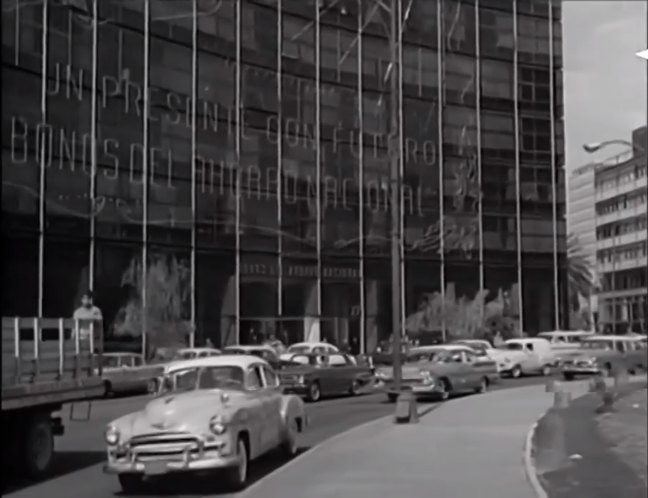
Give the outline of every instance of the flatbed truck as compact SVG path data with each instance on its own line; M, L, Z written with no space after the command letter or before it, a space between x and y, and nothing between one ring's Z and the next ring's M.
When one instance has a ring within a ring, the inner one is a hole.
M2 401L3 453L3 464L29 478L38 478L46 475L54 456L54 437L65 433L62 417L58 413L66 403L89 401L104 396L105 386L101 374L101 336L95 334L95 323L89 324L90 333L83 337L82 328L89 326L78 320L59 318L10 318L2 317Z

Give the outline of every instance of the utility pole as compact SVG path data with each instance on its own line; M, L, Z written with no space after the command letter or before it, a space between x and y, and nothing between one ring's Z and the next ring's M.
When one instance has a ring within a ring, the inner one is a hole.
M400 262L401 254L400 250L401 238L401 200L400 149L402 145L400 138L400 114L401 110L400 101L399 68L400 35L401 25L399 0L390 0L390 5L388 9L389 21L389 28L388 39L390 55L389 93L389 134L388 149L390 176L391 252L392 305L393 361L393 384L396 391L401 389L402 368L401 347L401 266Z

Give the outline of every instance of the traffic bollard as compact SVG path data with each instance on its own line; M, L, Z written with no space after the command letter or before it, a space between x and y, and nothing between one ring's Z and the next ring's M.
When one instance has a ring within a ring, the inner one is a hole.
M546 383L545 388L545 392L549 393L556 392L562 390L562 384L558 381L554 379L549 379Z
M394 420L396 424L417 423L418 421L418 414L415 394L410 391L405 391L400 393L397 399Z
M554 391L554 402L553 404L554 408L567 408L570 404L572 396L572 393L568 391Z

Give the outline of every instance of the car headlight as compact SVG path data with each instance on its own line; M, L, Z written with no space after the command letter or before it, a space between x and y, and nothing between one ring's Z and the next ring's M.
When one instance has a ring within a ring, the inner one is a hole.
M434 378L431 373L431 372L425 370L421 370L420 373L421 377L423 380L425 384L434 384Z
M113 446L118 444L120 440L120 434L119 430L115 427L111 425L112 426L108 426L105 432L105 440L107 444Z
M389 375L384 372L377 372L376 375L377 380L386 381L390 380L390 379Z
M299 375L296 380L297 384L305 384L305 376L303 375Z
M227 430L227 425L224 419L221 415L216 415L210 419L209 426L210 431L216 435L220 435L224 434Z

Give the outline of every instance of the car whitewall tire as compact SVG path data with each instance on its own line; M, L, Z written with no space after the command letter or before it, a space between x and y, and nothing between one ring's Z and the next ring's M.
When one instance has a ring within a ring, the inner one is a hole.
M292 457L296 455L298 451L298 429L297 422L294 418L287 425L285 438L281 448L283 453L288 457Z
M243 438L239 437L237 444L237 461L236 465L225 470L225 478L228 488L234 491L240 490L244 488L247 481L249 461L247 447Z

